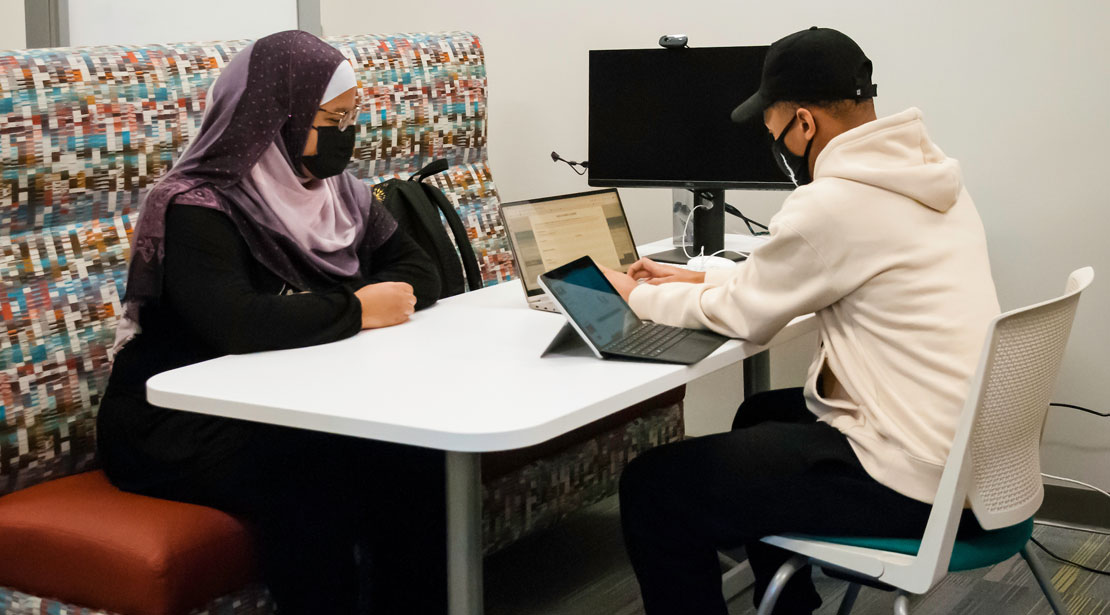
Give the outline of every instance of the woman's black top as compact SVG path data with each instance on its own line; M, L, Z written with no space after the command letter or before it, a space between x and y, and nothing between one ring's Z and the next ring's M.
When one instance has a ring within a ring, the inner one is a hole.
M377 249L359 254L361 274L326 292L298 293L257 261L230 219L219 210L172 203L166 217L163 295L159 304L143 306L139 320L141 332L121 349L115 359L98 418L98 450L109 477L121 488L139 492L201 470L220 456L230 454L250 427L250 423L160 408L146 402L145 381L155 374L228 354L303 347L351 337L361 329L361 305L353 292L367 284L399 280L412 285L419 309L434 303L439 293L439 278L431 259L403 232L397 231Z

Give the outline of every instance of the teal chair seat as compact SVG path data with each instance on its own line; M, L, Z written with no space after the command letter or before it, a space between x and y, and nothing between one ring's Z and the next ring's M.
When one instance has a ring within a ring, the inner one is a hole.
M997 530L985 532L966 540L956 539L948 569L952 572L976 569L995 565L1021 552L1030 539L1033 529L1033 517L1024 522ZM916 556L922 543L920 539L858 537L812 537L813 540Z

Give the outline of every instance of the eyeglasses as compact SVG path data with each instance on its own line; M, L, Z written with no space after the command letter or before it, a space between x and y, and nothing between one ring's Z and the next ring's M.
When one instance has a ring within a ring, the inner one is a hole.
M318 110L333 116L339 116L338 127L340 131L344 131L356 123L362 107L361 101L357 98L355 105L349 110L344 113L334 111L330 111L320 107Z

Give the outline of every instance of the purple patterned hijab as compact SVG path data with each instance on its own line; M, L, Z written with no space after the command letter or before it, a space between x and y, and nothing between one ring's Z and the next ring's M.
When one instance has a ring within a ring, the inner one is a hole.
M138 332L139 310L146 302L157 304L162 292L166 211L171 202L217 209L228 215L257 259L266 268L298 290L323 290L359 273L358 253L377 248L393 234L397 224L361 181L346 172L319 182L338 200L338 217L354 221L353 243L331 251L309 249L292 238L264 196L275 193L255 183L251 172L267 151L276 148L299 178L303 151L309 131L329 81L344 56L331 45L304 31L285 31L261 38L232 58L210 90L201 129L178 162L145 198L133 240L124 307L124 319L117 334L116 349Z

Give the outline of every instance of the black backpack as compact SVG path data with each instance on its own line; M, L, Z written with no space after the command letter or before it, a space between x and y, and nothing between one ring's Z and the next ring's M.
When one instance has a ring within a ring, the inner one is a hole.
M447 159L438 159L423 167L407 180L391 179L377 185L374 189L384 191L383 204L404 231L429 255L438 268L441 282L439 299L482 287L481 273L466 230L457 212L441 190L423 182L425 178L448 169ZM454 237L454 245L448 235L441 219L445 219Z

